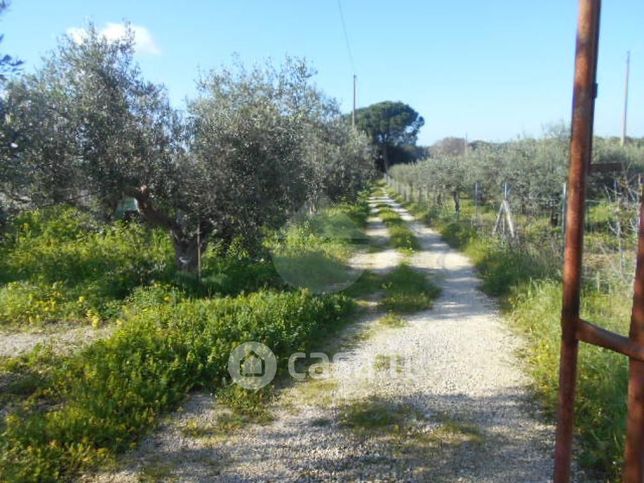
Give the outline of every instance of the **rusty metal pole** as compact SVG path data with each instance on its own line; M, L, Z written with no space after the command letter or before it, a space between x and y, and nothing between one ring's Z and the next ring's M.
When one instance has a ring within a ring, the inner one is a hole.
M584 216L586 179L590 164L592 151L594 104L596 93L596 73L601 0L580 0L575 65L570 162L568 186L567 222L565 237L566 243L564 257L563 278L562 335L560 362L558 421L556 439L554 477L555 483L569 482L572 451L578 348L577 328L580 312L581 270L583 247Z
M630 371L628 395L628 407L627 430L625 454L625 466L623 478L624 483L641 483L644 479L644 362L636 360L631 358L629 363ZM640 209L639 234L638 250L630 333L630 339L640 345L644 347L644 197L642 197Z

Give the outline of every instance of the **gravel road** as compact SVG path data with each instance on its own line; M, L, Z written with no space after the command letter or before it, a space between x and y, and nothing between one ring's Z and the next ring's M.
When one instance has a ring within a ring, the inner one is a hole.
M529 394L528 381L515 354L521 344L504 325L495 302L476 289L480 283L469 259L447 246L436 232L415 221L404 209L387 197L372 199L372 204L385 201L403 216L418 237L421 247L409 260L411 266L429 273L443 289L433 308L407 317L406 326L393 328L379 323L382 313L371 312L346 331L345 342L353 340L343 357L332 364L332 378L298 383L282 391L273 409L274 421L267 425L253 425L219 438L189 435L182 427L212 427L223 412L208 394L193 395L181 411L168 418L154 434L144 440L140 448L125 457L121 471L92 477L101 481L136 481L142 477L188 481L448 481L489 482L550 482L553 427L545 423ZM390 270L402 260L400 253L384 249L360 260L360 265L375 270ZM372 217L367 235L382 241L387 235L382 223ZM359 331L364 337L354 338Z

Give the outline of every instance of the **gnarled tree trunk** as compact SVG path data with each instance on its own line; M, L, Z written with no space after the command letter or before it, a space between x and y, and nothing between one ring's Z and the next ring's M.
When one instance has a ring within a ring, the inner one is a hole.
M146 222L154 226L158 226L166 229L171 233L175 252L175 261L178 269L185 272L196 273L198 270L200 257L207 246L208 235L212 232L212 227L206 223L202 223L199 228L200 234L195 236L194 231L188 231L174 219L153 206L150 199L150 192L148 186L143 186L139 188L131 188L125 191L130 196L134 197L138 203L138 208L141 215Z
M460 214L460 210L461 206L460 201L460 194L458 190L453 190L452 195L454 203L454 208L456 215Z

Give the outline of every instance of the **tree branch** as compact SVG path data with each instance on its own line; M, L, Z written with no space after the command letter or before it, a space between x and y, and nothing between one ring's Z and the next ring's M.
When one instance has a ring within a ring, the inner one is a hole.
M139 188L135 187L126 187L124 191L126 195L130 196L136 199L138 203L138 207L140 212L146 221L154 225L173 231L180 231L180 228L176 221L164 213L153 206L150 199L150 190L145 184Z

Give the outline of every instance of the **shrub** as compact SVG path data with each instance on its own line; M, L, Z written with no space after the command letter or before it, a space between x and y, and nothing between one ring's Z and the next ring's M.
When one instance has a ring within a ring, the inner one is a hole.
M101 224L76 209L59 206L52 208L24 213L14 220L8 236L0 250L3 278L7 284L0 288L0 324L40 323L57 320L81 320L110 317L115 313L115 302L127 296L135 287L159 279L167 279L175 268L169 236L159 231L152 231L136 223L107 225Z
M8 417L1 444L0 478L6 480L29 480L50 481L70 477L82 468L89 468L136 443L141 434L153 425L159 414L176 406L190 390L199 387L218 387L226 373L228 355L233 348L244 341L257 341L268 345L276 354L282 367L291 351L310 349L312 342L337 328L353 307L350 299L341 295L316 297L305 291L290 293L261 292L237 297L208 300L185 300L171 290L154 287L136 292L121 328L110 338L96 343L79 353L69 357L53 377L50 411L23 410ZM156 304L160 296L166 303Z

